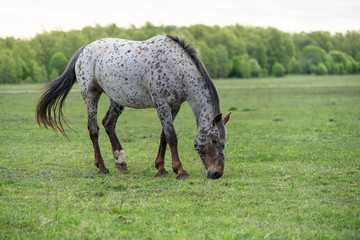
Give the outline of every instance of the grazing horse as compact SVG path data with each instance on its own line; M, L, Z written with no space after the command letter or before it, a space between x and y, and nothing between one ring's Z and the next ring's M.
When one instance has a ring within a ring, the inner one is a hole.
M156 177L167 177L168 173L164 166L165 151L168 143L170 148L172 160L172 169L177 174L176 179L187 179L189 176L182 166L177 149L178 142L173 122L183 102L188 101L196 119L198 132L194 142L194 146L204 164L207 178L218 179L223 175L224 167L224 151L226 139L225 125L230 117L230 112L223 120L220 110L218 92L203 65L197 56L195 49L185 42L182 38L166 35L160 35L144 41L133 41L113 38L101 39L77 50L62 75L46 85L45 90L37 105L36 113L38 126L44 125L60 132L67 137L62 124L68 125L62 111L65 99L77 79L81 93L86 105L88 118L88 128L94 149L95 164L99 169L98 174L105 174L109 173L102 158L98 142L97 106L100 95L104 92L110 99L110 106L102 122L111 142L116 168L122 172L127 172L127 165L124 151L116 135L115 128L118 117L123 111L125 107L138 108L156 108L162 127L159 150L155 162L155 166L158 170Z

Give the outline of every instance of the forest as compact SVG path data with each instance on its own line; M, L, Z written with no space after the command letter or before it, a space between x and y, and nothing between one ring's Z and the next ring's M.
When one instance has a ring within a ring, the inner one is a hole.
M40 33L29 39L17 39L12 37L0 38L0 83L27 83L42 82L55 78L61 74L66 67L68 61L78 48L100 38L112 37L136 40L144 40L159 34L179 35L184 37L195 46L207 70L212 78L242 78L276 76L280 77L286 74L314 74L318 75L333 74L353 74L360 73L360 31L349 31L345 33L331 34L327 32L320 31L308 33L287 33L271 27L266 28L235 25L222 27L218 26L195 25L189 26L156 26L147 22L144 26L140 27L131 26L127 28L121 28L113 24L106 26L87 26L80 30L63 31L59 30Z

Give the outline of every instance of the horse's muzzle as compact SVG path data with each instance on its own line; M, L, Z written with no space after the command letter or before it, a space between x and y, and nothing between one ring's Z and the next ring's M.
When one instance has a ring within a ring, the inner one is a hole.
M214 179L218 179L224 174L221 172L217 171L213 171L210 169L206 171L206 174L207 178Z

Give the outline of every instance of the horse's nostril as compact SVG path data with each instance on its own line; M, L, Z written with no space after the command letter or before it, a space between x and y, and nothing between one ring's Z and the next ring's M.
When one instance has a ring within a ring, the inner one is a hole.
M209 176L211 179L216 179L220 178L222 174L218 172L216 172L212 174Z
M210 170L209 170L206 172L207 178L215 179L219 179L222 175L222 173L218 172L213 172Z
M215 179L217 179L221 177L223 175L218 172L216 172L214 173L212 178Z

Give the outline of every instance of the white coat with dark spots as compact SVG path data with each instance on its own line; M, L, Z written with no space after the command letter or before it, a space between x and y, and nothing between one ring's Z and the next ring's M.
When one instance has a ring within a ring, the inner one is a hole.
M112 38L98 40L78 50L71 59L67 68L61 76L50 83L37 106L37 119L39 124L58 130L66 136L62 124L63 119L62 110L63 103L74 82L78 81L81 93L87 108L89 134L94 146L95 163L101 173L109 173L102 158L98 142L97 106L100 95L104 92L110 99L110 107L102 122L109 137L112 145L116 168L123 172L127 172L125 153L115 133L116 122L125 107L138 108L156 108L162 127L158 155L155 162L155 166L158 170L157 177L167 177L169 173L165 170L164 163L166 145L169 145L172 158L172 167L178 179L188 179L188 174L182 167L177 149L177 138L173 122L183 102L187 101L192 109L197 122L198 132L194 142L195 149L200 156L206 169L206 177L215 179L221 177L224 170L224 151L226 139L226 131L224 126L230 117L230 113L223 119L220 111L219 98L215 87L194 49L181 38L161 35L144 41L134 41Z

